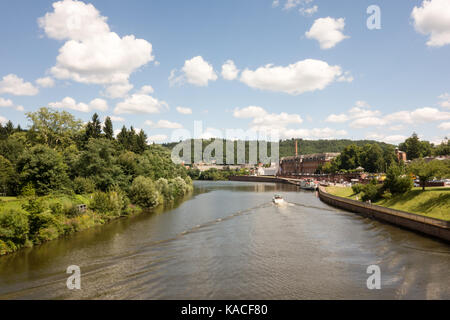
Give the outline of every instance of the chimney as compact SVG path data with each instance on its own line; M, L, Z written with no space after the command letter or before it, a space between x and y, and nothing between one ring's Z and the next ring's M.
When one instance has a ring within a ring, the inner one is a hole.
M295 156L298 157L298 142L299 141L295 140Z

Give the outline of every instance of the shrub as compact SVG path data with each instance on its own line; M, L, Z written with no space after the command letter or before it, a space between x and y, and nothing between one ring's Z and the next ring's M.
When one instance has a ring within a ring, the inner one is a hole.
M131 201L135 204L140 206L143 208L152 208L157 206L160 204L158 200L159 193L154 182L149 178L144 177L139 175L133 182L130 188L130 193L129 193ZM180 178L183 182L184 184L184 180Z
M29 227L29 223L28 216L25 212L13 209L5 212L0 213L0 239L4 241L11 241L17 244L23 245L26 242L30 228Z
M363 188L362 193L363 191L362 200L365 201L376 201L380 196L381 187L376 185L377 184L370 183L366 185Z
M120 216L123 210L127 204L126 199L120 191L116 190L112 190L108 192L98 192L94 193L93 198L90 204L90 209L101 214L108 216Z
M352 189L354 193L354 194L358 194L362 192L364 186L361 184L354 184L352 187Z
M57 217L52 214L48 212L37 214L32 214L29 216L30 226L30 234L32 238L35 243L39 243L56 239L60 235L64 233L64 226L62 222Z
M77 177L76 177L73 182L73 188L76 194L87 194L95 192L95 184L93 180L89 178Z
M64 213L63 206L59 203L53 203L49 205L49 208L52 213L52 214L57 215L63 214Z
M32 183L30 182L29 181L21 190L21 196L24 197L34 197L36 196L36 192L34 187Z

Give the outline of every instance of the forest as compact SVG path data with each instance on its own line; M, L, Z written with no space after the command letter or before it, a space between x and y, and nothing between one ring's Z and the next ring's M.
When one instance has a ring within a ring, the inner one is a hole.
M160 145L147 145L147 137L143 131L138 132L132 127L128 129L124 126L115 138L112 122L108 116L102 124L97 114L92 115L92 120L85 125L68 112L42 108L38 111L26 114L31 126L25 130L9 122L4 126L0 126L0 255L13 252L23 247L29 247L124 216L135 214L162 205L172 203L192 191L192 181L184 167L173 163L170 156L170 150Z

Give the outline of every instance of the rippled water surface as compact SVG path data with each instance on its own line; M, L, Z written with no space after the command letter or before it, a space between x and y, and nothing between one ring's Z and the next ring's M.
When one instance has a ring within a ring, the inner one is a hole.
M124 219L37 247L0 258L0 299L417 299L450 299L450 245L423 236L330 207L319 200L315 193L299 191L294 186L259 183L225 182L196 182L194 194L183 202L171 208ZM66 267L77 264L81 269L81 290L71 291L66 288ZM368 265L380 265L382 290L368 290L366 285ZM270 201L274 193L281 193L289 204L282 207L274 206Z

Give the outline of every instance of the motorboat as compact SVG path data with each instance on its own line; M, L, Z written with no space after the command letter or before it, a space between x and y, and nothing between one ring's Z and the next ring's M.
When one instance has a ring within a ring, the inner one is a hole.
M305 179L301 181L300 186L302 189L309 190L317 190L318 186L318 184L312 179Z
M285 201L281 195L276 194L275 196L274 194L273 200L272 198L273 203L277 205L281 205L285 203Z

